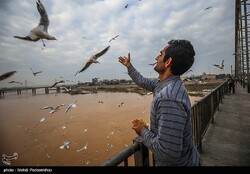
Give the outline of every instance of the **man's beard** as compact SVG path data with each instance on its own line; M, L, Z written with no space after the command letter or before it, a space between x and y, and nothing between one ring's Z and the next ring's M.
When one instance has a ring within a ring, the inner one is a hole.
M155 71L159 73L159 75L163 74L165 72L165 68L164 67L160 67L156 66L159 64L156 64L154 68Z

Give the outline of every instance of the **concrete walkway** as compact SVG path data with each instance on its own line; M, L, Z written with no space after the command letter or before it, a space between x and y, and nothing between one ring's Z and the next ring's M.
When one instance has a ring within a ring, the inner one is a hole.
M220 110L216 112L215 117L215 123L210 125L204 137L203 142L203 147L201 155L201 165L204 166L250 166L250 93L247 93L247 87L243 88L238 82L236 85L236 90L235 94L227 95L224 97L223 102L220 106Z

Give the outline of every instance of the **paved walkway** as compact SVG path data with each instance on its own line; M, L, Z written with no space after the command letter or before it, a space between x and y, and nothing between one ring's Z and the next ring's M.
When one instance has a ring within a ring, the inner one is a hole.
M216 112L215 117L215 123L210 125L204 137L203 142L203 149L201 155L201 165L204 166L250 166L250 93L247 93L247 87L243 88L238 82L236 85L236 90L235 94L224 96L223 102L220 106L220 110Z

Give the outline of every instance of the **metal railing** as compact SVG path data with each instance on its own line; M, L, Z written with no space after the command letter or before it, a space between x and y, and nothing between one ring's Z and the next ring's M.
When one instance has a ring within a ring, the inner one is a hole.
M124 166L128 166L128 160L133 154L134 156L134 160L135 166L149 166L149 152L146 146L144 146L142 142L142 138L139 136L134 139L133 140L133 144L118 154L113 157L102 164L100 165L103 166L117 166L123 162L124 164Z
M207 95L200 100L196 102L192 105L192 113L193 139L196 146L200 153L202 152L202 140L206 132L209 125L214 123L214 116L217 110L219 110L219 106L225 94L228 94L228 87L227 82L225 82L213 90ZM128 159L134 156L134 166L150 166L149 157L149 151L147 147L142 143L142 138L139 136L133 139L133 144L131 145L121 152L117 154L110 159L106 161L99 166L117 166L123 164L124 166L128 166ZM155 166L153 156L152 158L151 166Z

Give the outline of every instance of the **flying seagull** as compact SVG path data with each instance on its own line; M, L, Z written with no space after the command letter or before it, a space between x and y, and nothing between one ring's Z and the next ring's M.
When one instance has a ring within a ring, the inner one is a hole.
M42 73L42 71L40 71L34 72L32 68L30 68L34 76L35 76L40 73Z
M77 100L73 103L69 104L67 109L65 110L65 114L70 110L74 108L76 108L76 104Z
M53 36L52 36L48 33L49 19L46 11L44 6L43 5L40 0L39 0L36 2L38 11L40 14L40 21L37 27L33 28L28 35L24 37L18 36L14 36L14 38L23 39L23 40L32 41L39 41L37 40L41 39L43 43L43 46L46 46L43 40L43 39L52 40L58 40Z
M100 52L94 55L92 55L86 63L84 67L80 70L77 71L75 75L76 77L77 73L80 73L87 69L92 63L100 63L96 60L103 55L109 50L110 46L108 46Z
M211 6L207 7L203 10L207 10L213 7Z
M224 60L222 60L221 66L216 64L212 65L222 70L224 70Z
M23 85L21 82L13 81L8 82L11 83L17 83Z
M58 80L60 81L56 81L52 86L49 87L51 88L55 86L59 83L64 83L66 81L62 80Z
M88 145L89 141L87 141L87 143L80 149L76 151L79 152L82 150L86 150L88 147Z
M45 120L45 117L43 117L39 119L34 127L39 126L37 125Z
M61 87L68 93L70 93L72 90L71 86L68 88L67 88L64 86Z
M0 81L6 79L10 77L16 73L18 72L16 71L9 71L11 72L7 72L1 75L0 76Z
M119 35L117 35L108 41L111 42L111 41L117 39L115 38L119 37Z
M64 141L62 146L60 146L60 149L65 149L63 148L68 149L69 149L69 146L70 142L68 141Z
M53 114L55 112L59 111L61 106L64 106L64 104L60 104L62 105L58 105L58 106L54 108L53 106L45 106L39 109L43 110L46 109L50 109L52 110L48 113Z

